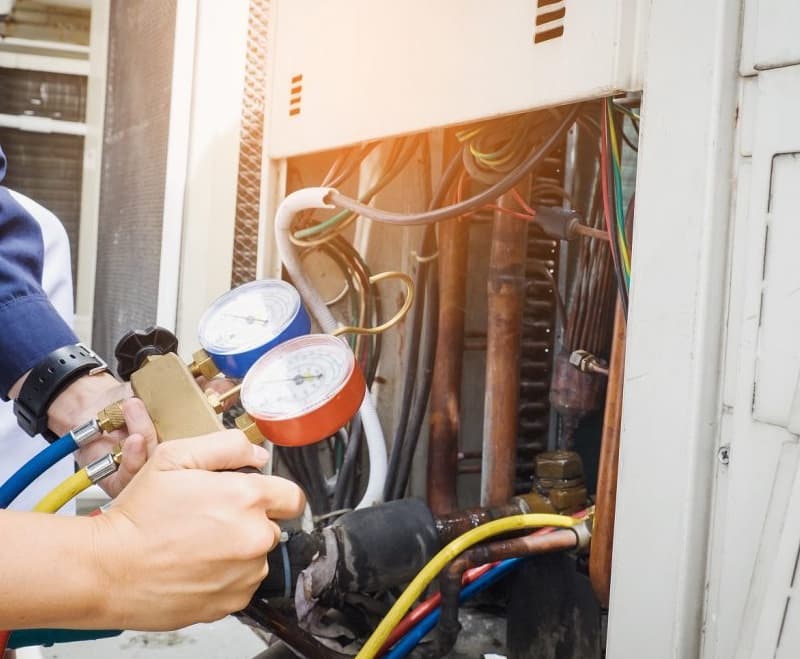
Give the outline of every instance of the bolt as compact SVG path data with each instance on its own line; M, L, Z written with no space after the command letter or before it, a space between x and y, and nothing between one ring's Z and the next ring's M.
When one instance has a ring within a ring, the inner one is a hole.
M721 464L728 465L730 460L730 447L727 445L721 447L718 451L718 458Z

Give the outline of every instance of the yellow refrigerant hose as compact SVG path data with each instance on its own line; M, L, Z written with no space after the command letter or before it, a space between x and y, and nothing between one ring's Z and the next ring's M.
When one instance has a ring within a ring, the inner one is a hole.
M55 513L69 501L92 485L92 483L85 467L63 481L39 501L33 509L34 512Z
M121 458L121 449L113 453L108 454L89 464L63 481L37 503L33 510L34 512L55 513L73 498L94 484L98 482L117 471Z
M355 659L374 659L391 632L432 581L448 564L462 553L474 545L498 534L538 527L557 527L568 528L580 524L583 520L561 515L547 514L523 514L495 520L474 528L451 542L436 554L411 582L389 611L359 652Z

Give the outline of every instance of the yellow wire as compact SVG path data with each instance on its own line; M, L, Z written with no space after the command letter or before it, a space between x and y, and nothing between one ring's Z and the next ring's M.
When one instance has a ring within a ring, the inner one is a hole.
M526 514L499 519L474 528L451 542L434 556L412 581L396 602L358 653L355 659L374 659L391 632L433 579L443 570L446 565L475 544L499 534L534 527L571 527L583 521L568 516L545 514Z
M611 117L611 113L609 110L608 115L609 134L611 141L613 157L615 160L621 177L621 159L616 136L616 131ZM631 270L630 258L627 247L627 241L621 240L620 249L624 268L629 277Z
M55 513L68 502L73 498L91 486L92 482L89 478L85 467L63 481L37 503L33 510L34 512Z

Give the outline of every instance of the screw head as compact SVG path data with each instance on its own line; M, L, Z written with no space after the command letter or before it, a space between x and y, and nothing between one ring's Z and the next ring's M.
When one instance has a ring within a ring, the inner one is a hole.
M730 460L730 447L726 445L721 447L718 451L718 459L722 465L728 465Z

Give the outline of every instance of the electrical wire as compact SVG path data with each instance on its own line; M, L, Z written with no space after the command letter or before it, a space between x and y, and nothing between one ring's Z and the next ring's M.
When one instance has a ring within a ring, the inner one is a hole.
M0 630L0 659L4 656L11 633L10 631L6 630Z
M6 508L36 479L61 460L71 454L79 448L71 432L61 437L34 456L14 473L0 488L0 508Z
M385 655L387 659L400 659L407 656L429 632L433 630L437 624L441 614L441 608L435 607L399 640L395 646ZM520 558L511 558L501 562L487 571L464 588L459 595L459 603L463 603L469 600L479 593L493 585L519 566L526 559Z
M626 279L619 246L618 233L615 229L615 224L612 219L612 211L611 192L609 183L611 166L609 156L608 123L604 119L601 123L600 156L600 184L602 195L603 213L608 234L617 285L624 314L627 318L628 298L628 285ZM604 113L607 112L607 104L603 103Z
M34 512L52 513L56 512L73 498L90 487L93 483L84 467L67 478L58 485L40 500L33 509Z
M581 521L568 516L544 514L523 514L495 520L474 528L452 541L436 554L415 577L397 600L358 653L356 659L374 659L393 629L440 571L451 561L466 550L478 543L496 535L536 527L552 526L562 528L570 528Z
M338 328L337 322L319 295L307 278L295 248L290 239L292 222L297 213L311 208L328 208L332 206L324 199L330 188L306 188L292 193L285 198L277 209L274 228L276 244L280 256L288 273L311 314L317 321L323 332L332 333ZM367 488L362 499L356 507L360 508L370 506L382 500L383 491L387 470L387 453L383 430L370 394L367 392L359 409L366 439L370 462L370 470Z
M512 188L556 146L563 135L575 121L582 106L577 104L570 107L561 117L555 130L539 144L534 147L525 159L501 180L474 196L455 204L432 210L416 213L406 214L382 210L366 205L339 192L333 188L329 189L321 202L345 209L376 221L406 226L437 222L454 217L465 215L492 201Z

